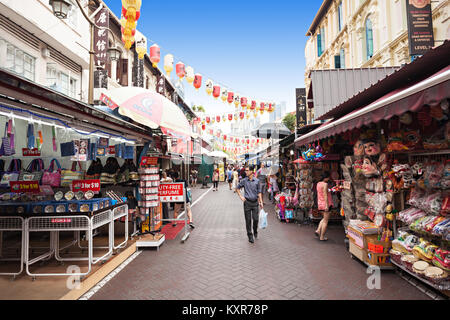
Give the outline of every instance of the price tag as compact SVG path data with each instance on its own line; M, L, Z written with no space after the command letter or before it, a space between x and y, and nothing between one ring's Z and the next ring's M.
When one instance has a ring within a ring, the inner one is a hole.
M41 153L39 149L37 148L30 149L26 148L22 148L22 153L24 157L32 157L41 156Z
M142 158L140 166L149 166L153 165L154 166L158 164L158 157L150 157L144 156Z
M101 187L100 180L98 179L95 179L91 180L74 180L72 183L72 191L75 192L81 191L84 192L88 191L92 191L97 194L100 190L100 185Z
M39 181L10 181L11 192L16 193L40 193Z

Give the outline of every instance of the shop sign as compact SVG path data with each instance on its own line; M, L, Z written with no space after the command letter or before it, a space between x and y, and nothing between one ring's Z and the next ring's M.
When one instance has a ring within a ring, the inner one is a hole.
M141 161L140 166L154 166L158 164L158 157L152 157L144 156Z
M16 193L40 193L39 181L10 181L11 192Z
M406 0L408 28L408 35L410 55L423 55L425 52L434 47L434 39L431 6L431 0Z
M159 197L161 202L183 202L185 201L184 192L184 183L168 183L166 184L160 184L159 189Z
M161 95L165 96L165 77L162 75L161 75L157 77L157 82L156 89L157 93L161 94Z
M99 193L101 184L99 179L94 179L92 180L74 180L72 183L72 191L75 192L81 191L83 192L92 191L95 193Z
M138 54L135 50L134 53L134 59L132 73L133 86L135 87L139 87L144 88L144 60L138 58Z
M108 33L107 29L103 29L95 28L94 31L94 48L95 52L94 59L95 66L100 67L105 67L107 60L107 52L109 45L108 37ZM107 8L103 8L105 9L100 10L95 17L95 24L99 27L109 28L109 12Z
M32 157L41 156L41 153L39 149L37 148L30 149L28 148L22 148L22 153L24 157Z
M108 107L113 110L119 107L118 105L114 103L111 99L104 94L102 93L100 97L100 101L101 101Z
M304 88L296 88L296 110L297 128L303 127L307 124L306 103L306 89Z

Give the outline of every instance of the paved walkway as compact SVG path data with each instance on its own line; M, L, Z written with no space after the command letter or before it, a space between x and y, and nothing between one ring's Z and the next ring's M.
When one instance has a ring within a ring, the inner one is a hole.
M342 226L337 225L331 226L328 235L329 241L324 243L315 239L312 227L281 223L277 220L272 206L265 207L269 213L268 228L259 232L259 237L254 244L249 243L246 234L242 204L237 196L233 192L228 190L228 185L222 184L217 192L210 191L202 200L193 207L195 227L186 243L181 244L179 240L166 241L159 251L145 251L141 254L94 295L90 299L108 299L123 300L127 299L184 300L272 300L335 299L358 300L395 299L430 299L426 295L392 272L383 272L381 279L381 290L369 290L366 285L367 281L366 267L358 261L352 260L344 244L344 232ZM193 193L195 201L206 190L196 189Z

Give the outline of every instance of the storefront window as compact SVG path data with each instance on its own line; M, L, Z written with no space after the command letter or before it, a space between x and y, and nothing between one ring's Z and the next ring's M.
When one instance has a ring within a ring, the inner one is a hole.
M72 78L70 78L70 96L74 98L78 98L76 96L77 84L77 80L76 80Z
M65 74L61 72L60 74L60 78L61 92L67 95L69 95L69 79L68 75Z
M339 4L338 9L338 25L339 31L341 31L343 27L343 16L342 5L343 7L342 0Z
M7 44L7 52L6 63L5 68L16 73L21 76L23 76L28 79L34 81L35 75L35 58L27 54L26 53L10 44Z
M56 89L57 85L57 73L56 68L51 65L47 65L46 77L47 85L47 86L51 88Z

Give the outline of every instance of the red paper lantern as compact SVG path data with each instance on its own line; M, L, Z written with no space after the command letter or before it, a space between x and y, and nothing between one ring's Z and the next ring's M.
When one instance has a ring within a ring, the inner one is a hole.
M227 139L227 135L224 135L223 137L226 142Z
M244 112L240 112L240 117L241 121L243 118L244 120L245 114Z
M202 75L198 74L196 74L194 78L193 86L194 86L196 90L199 90L200 86L201 88L202 82Z
M152 63L154 68L156 68L158 63L160 62L160 47L156 44L155 44L151 46L149 52L150 50L150 60Z
M234 99L234 93L232 92L228 92L228 97L227 101L229 104L233 103Z
M257 105L257 102L254 100L252 100L250 108L251 110L255 110Z
M185 64L181 62L178 62L176 65L176 72L177 76L181 79L183 79L186 74L185 68Z
M221 93L220 86L214 86L213 89L213 97L217 99L220 95Z
M211 117L206 117L206 123L209 124L210 124L211 119L209 118Z
M206 125L204 124L202 124L202 130L204 131L206 129Z
M228 115L228 120L231 121L233 120L233 115L231 114Z
M246 108L247 106L247 98L243 97L241 99L241 104L242 108Z
M221 121L221 117L220 116L216 116L216 122L220 122Z

